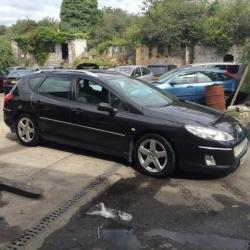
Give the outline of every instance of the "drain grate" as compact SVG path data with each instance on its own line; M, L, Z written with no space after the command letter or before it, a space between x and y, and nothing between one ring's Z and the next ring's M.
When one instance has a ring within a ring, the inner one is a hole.
M92 182L88 185L81 189L80 192L74 194L71 199L70 199L66 201L58 208L46 216L41 219L37 224L33 225L30 229L26 230L14 241L7 246L6 250L14 250L25 249L25 246L27 246L29 242L36 238L41 233L65 213L71 209L78 201L86 196L90 189L91 190L96 189L102 185L104 185L104 186L108 184L108 178L114 174L119 168L119 166L115 167L110 173L102 175L97 178Z

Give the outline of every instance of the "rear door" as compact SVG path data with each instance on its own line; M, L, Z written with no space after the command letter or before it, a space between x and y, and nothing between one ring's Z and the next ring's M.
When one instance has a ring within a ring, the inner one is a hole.
M51 137L65 138L65 137L69 138L72 129L69 125L70 117L71 106L71 102L72 93L71 95L72 85L72 81L70 77L65 75L66 76L48 76L36 89L32 97L32 108L33 112L37 115L39 122L39 128L42 134Z

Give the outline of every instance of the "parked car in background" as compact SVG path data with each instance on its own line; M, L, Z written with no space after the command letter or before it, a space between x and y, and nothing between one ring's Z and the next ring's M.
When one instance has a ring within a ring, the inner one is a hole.
M6 78L7 72L5 70L1 70L0 68L0 93L4 92L3 91L3 82Z
M8 73L12 73L10 72L23 69L26 69L26 67L22 66L11 66L13 67L8 67L7 70Z
M240 63L220 62L216 62L212 63L200 63L188 65L188 66L197 67L212 67L217 68L221 70L225 70L228 74L230 74L239 82L244 72L244 65Z
M47 65L39 68L39 70L52 70L59 69L63 69L63 66L59 65L55 65L57 64L53 65Z
M133 65L129 65L125 66L121 66L111 69L110 70L118 72L124 74L128 76L134 77L144 81L148 82L152 81L153 77L153 73L146 67L145 66Z
M13 87L21 77L32 74L34 71L33 69L29 69L25 68L27 69L18 69L11 71L10 72L3 81L3 90L6 95Z
M153 65L148 65L148 69L152 72L155 79L159 78L159 77L167 72L176 68L177 68L177 65L167 64L151 64Z
M236 120L224 114L208 108L172 97L152 85L137 79L107 71L93 73L86 71L64 71L60 70L35 74L21 79L4 99L4 121L10 127L11 131L16 133L19 140L24 146L36 146L41 138L125 158L130 162L134 162L139 171L155 177L167 176L177 167L187 171L210 172L230 171L238 167L246 155L248 144L246 129Z
M232 96L235 91L237 87L237 82L235 78L231 74L224 70L220 70L215 68L203 67L191 67L187 68L180 68L171 71L163 76L157 81L153 82L157 87L163 90L180 98L201 104L205 104L205 87L210 85L217 84L222 84L224 88L226 99L228 99Z
M85 69L99 69L99 66L97 64L93 63L82 63L78 65L77 65L76 69L78 70Z

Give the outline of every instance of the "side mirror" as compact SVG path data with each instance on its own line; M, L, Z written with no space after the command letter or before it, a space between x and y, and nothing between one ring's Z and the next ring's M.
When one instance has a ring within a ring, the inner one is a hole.
M97 108L99 111L109 112L110 114L114 115L119 111L115 109L108 103L100 103Z

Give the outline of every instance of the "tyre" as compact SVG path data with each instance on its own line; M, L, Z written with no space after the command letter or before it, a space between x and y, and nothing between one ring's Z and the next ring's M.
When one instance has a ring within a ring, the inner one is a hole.
M175 153L172 147L168 141L162 137L156 134L147 134L139 139L136 144L134 150L134 160L137 169L141 172L154 177L165 177L169 175L174 170L176 163L176 158Z
M16 134L19 140L23 145L28 146L34 146L38 145L39 137L39 133L37 125L35 120L32 116L27 114L22 114L24 115L19 116L16 121Z

